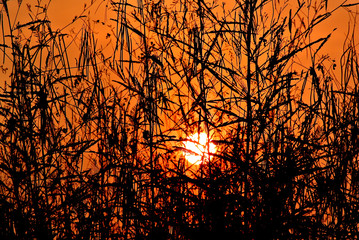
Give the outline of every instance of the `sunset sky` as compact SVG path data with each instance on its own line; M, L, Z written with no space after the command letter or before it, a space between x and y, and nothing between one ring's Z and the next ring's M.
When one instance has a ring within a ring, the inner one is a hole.
M335 57L333 58L339 59L341 55L342 48L338 47L343 45L346 33L348 29L350 22L351 24L351 29L353 26L355 13L353 13L359 9L358 6L347 9L353 11L350 13L344 9L340 9L336 12L325 23L321 25L321 34L326 35L336 28L338 29L332 34L332 38L328 42L327 48L329 53ZM56 0L51 3L52 7L49 12L50 18L52 15L54 16L52 20L54 24L60 23L59 25L72 21L73 18L79 11L83 6L86 0L74 1L69 0L61 1ZM102 3L100 8L97 9L93 8L90 12L97 18L105 19L104 12L105 14L104 7L105 3ZM329 10L336 8L341 1L337 1L329 0L328 7ZM347 4L355 3L358 0L348 0ZM292 6L297 7L297 3L292 3ZM228 0L223 2L229 3L233 0ZM99 1L95 1L94 7L96 6ZM357 24L356 28L359 33L359 27ZM56 10L61 8L61 11ZM74 6L72 7L66 7L68 6ZM107 20L109 19L107 15ZM359 20L357 18L357 23Z
M359 222L355 214L359 212L359 117L358 35L346 36L359 32L359 6L339 9L327 19L323 3L328 1L329 12L341 5L359 4L359 0L84 0L3 0L0 4L0 107L0 239L222 239L332 239L351 239L358 232Z
M342 47L345 39L345 35L348 31L349 23L353 29L355 11L359 9L358 6L347 9L353 11L352 13L350 13L344 9L340 9L337 11L328 19L316 29L316 32L325 36L330 33L333 29L337 29L332 35L326 46L325 50L335 59L338 61L340 58L343 47ZM68 24L71 23L75 16L78 16L81 12L86 2L88 7L90 0L75 0L77 1L69 0L54 0L51 1L48 14L54 28L62 28ZM110 18L111 12L105 10L105 6L111 2L107 0L103 1L96 0L98 1L93 1L93 5L90 9L90 13L94 19L108 20L108 24L112 24ZM331 10L337 7L342 1L338 1L328 0L328 9ZM297 1L287 1L292 2L289 6L297 7ZM347 0L346 3L351 4L357 2L357 0ZM230 6L232 0L223 1ZM357 24L356 28L359 33L359 27ZM132 1L135 3L138 1Z
M49 6L48 11L48 15L53 29L63 29L64 32L77 31L81 28L81 20L76 25L70 24L76 16L88 13L83 11L85 4L87 7L92 19L104 21L106 25L110 25L114 22L110 20L112 12L105 7L111 5L109 0L102 1L76 0L53 0L48 2ZM330 33L333 29L337 28L326 45L325 51L331 55L333 59L339 60L343 47L346 32L348 31L349 23L353 29L354 17L354 12L358 10L358 6L354 7L350 7L348 10L354 11L350 13L344 9L340 9L337 11L328 19L317 28L315 33L319 35L325 36ZM33 1L23 0L21 6L17 19L20 22L29 19L27 12L27 4L30 4L33 11L35 9ZM14 19L14 17L18 8L18 1L14 0L10 0L8 3L9 9ZM338 6L337 5L344 1L336 1L328 0L328 9L331 10ZM297 8L297 1L291 0L293 1L287 1L292 8ZM94 32L99 34L100 38L104 35L98 27ZM350 4L357 2L356 0L349 0L345 3ZM232 1L221 1L225 2L227 6L230 6ZM357 31L359 33L359 27L356 25ZM47 1L42 1L42 4L46 4ZM135 5L137 1L133 1Z

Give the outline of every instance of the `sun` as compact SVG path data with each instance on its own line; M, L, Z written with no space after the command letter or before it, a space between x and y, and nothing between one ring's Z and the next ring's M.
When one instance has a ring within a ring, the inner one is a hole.
M211 142L206 133L203 132L199 134L197 133L192 134L194 135L189 136L187 140L183 142L185 150L184 152L184 156L189 163L194 164L199 164L206 161L210 160L211 156L209 155L216 152L216 146L215 144Z

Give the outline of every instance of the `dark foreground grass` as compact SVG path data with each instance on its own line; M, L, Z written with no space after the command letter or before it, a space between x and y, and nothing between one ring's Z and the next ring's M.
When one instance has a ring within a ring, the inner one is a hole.
M11 62L11 73L1 86L0 101L0 238L5 239L353 239L357 237L358 227L359 170L358 165L359 104L358 91L358 55L354 37L348 36L340 63L341 75L337 76L332 72L335 67L325 53L325 43L330 36L311 37L319 24L331 17L325 2L299 1L293 5L275 1L240 0L230 8L203 1L135 1L108 1L108 8L113 11L110 56L106 54L90 25L82 28L80 33L69 38L67 34L51 28L45 3L39 1L36 13L30 11L33 21L13 26L6 1L1 4L2 53L7 62ZM197 166L190 166L183 157L183 141L197 131L209 133L218 150L209 161ZM68 52L73 41L78 43L78 52Z

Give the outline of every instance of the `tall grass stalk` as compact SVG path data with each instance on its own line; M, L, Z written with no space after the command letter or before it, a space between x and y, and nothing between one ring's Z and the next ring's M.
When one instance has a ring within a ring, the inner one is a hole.
M28 11L33 21L12 25L12 14L4 0L1 6L1 50L12 71L0 91L0 237L7 239L289 239L353 239L358 235L358 187L358 56L354 33L349 32L340 61L341 76L336 76L332 70L337 66L323 53L330 35L313 38L319 24L330 18L332 13L342 7L351 7L345 1L332 11L327 10L327 1L285 1L251 0L237 1L230 6L199 0L158 1L142 0L137 1L111 0L107 6L112 12L110 27L107 48L112 47L109 56L95 29L102 22L88 15L79 33L66 33L53 29L47 13L47 5L40 1L36 7L39 11ZM192 133L206 132L209 140L216 145L218 151L203 153L201 165L191 165L185 158L184 141L189 141ZM85 12L73 24L86 18ZM79 52L70 51L75 43Z

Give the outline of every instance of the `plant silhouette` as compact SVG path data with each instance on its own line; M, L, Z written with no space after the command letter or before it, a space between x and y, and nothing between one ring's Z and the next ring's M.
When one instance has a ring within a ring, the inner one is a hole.
M101 1L92 1L71 24L84 23L79 32L52 29L51 18L47 15L48 5L40 1L28 11L32 21L13 24L13 11L4 0L1 6L1 49L3 57L2 71L10 66L0 92L0 237L4 239L355 239L358 231L358 125L359 97L358 88L358 53L353 31L348 33L339 66L324 52L330 35L315 37L315 30L339 8L352 9L356 4L341 3L332 11L328 10L327 1L292 1L246 0L225 4L200 0L150 1L111 0L106 7L111 13L111 24L96 19L88 11ZM185 141L194 141L191 135L205 132L217 151L203 153L201 165L193 165L185 159ZM107 24L109 30L105 40L94 29ZM336 74L335 68L340 68L341 74ZM17 7L24 7L21 0Z

